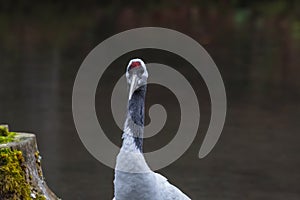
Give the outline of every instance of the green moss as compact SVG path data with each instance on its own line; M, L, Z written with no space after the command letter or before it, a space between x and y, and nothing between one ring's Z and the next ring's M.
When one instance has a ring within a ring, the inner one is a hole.
M33 200L31 199L39 200L46 200L46 197L35 190L35 189L31 188L30 181L33 177L28 176L29 182L27 181L24 163L24 158L21 151L10 149L12 148L2 148L0 151L0 200Z
M14 141L16 133L14 132L9 132L8 128L4 126L0 126L0 144L6 143Z
M39 194L36 198L38 200L46 200L46 197L43 195Z
M26 174L24 170L24 158L21 151L13 150L9 148L2 148L0 151L0 199L19 200L21 199L26 200L31 200L30 196L31 192L30 186L26 180Z

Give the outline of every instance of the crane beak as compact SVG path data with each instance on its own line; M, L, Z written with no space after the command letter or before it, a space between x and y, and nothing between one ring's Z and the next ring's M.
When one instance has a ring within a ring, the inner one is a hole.
M136 88L137 84L137 75L134 74L132 77L132 80L130 85L129 96L129 101L131 99L134 92Z

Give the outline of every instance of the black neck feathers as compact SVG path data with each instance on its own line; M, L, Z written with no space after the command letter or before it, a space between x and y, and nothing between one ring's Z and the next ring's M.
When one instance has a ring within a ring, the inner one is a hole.
M127 118L125 126L127 126L124 128L129 128L130 130L133 135L135 143L138 149L142 151L143 140L144 122L144 113L145 101L146 89L146 85L144 85L135 90L135 91L132 96L128 103L128 111Z
M146 87L145 85L140 87L133 93L131 100L130 98L128 105L128 110L131 118L135 124L140 126L144 126L144 109L145 101Z

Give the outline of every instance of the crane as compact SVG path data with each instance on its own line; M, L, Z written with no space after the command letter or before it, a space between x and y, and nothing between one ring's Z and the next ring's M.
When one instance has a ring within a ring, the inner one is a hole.
M143 155L143 144L144 122L144 110L146 89L148 74L145 63L140 59L136 58L129 61L129 63L126 69L126 77L129 89L127 112L122 138L123 140L121 148L116 160L114 187L114 194L115 196L113 200L189 200L191 199L179 189L168 182L167 178L159 174L152 171L147 164Z

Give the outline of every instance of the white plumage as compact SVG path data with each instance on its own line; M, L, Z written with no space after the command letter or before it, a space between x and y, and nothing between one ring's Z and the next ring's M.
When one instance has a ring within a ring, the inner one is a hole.
M190 200L190 198L173 185L169 183L165 177L152 171L147 164L144 158L139 140L142 142L143 130L144 106L144 91L139 88L145 86L148 75L144 62L139 59L134 59L129 62L126 73L127 81L130 86L129 103L127 118L125 122L122 147L117 157L115 170L114 191L115 196L113 200ZM132 79L137 82L133 84ZM142 124L138 124L141 120Z

